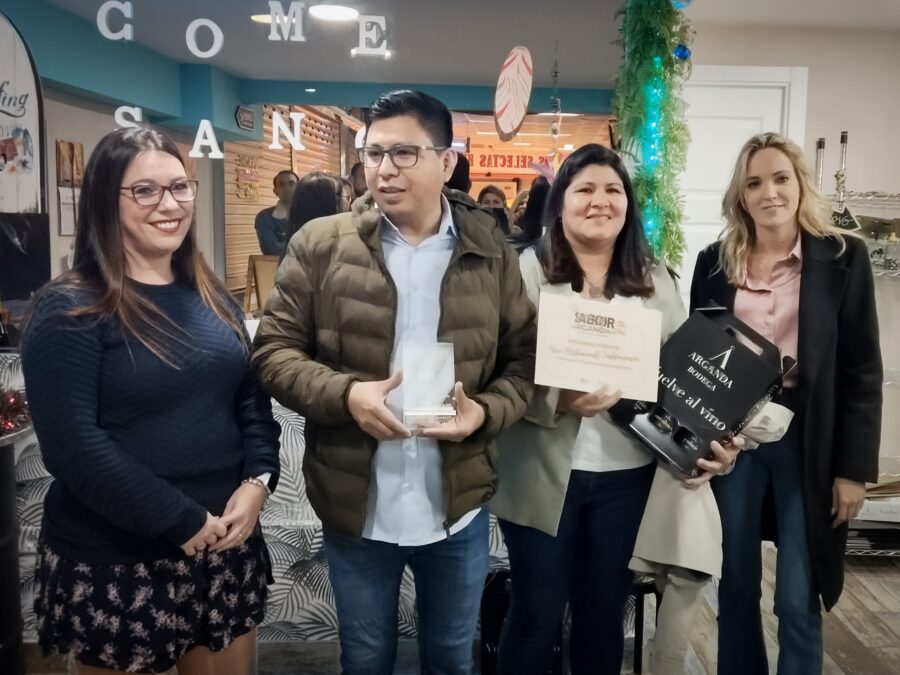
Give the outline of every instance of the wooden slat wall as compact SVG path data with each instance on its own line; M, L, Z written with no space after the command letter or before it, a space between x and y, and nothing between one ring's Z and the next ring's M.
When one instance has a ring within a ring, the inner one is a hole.
M315 170L340 174L340 123L313 108L266 105L263 111L263 142L226 142L224 146L226 286L233 291L245 289L248 257L260 254L254 226L255 215L261 210L275 204L277 200L272 190L273 177L280 171L293 169L300 176ZM294 152L288 141L282 136L283 150L269 149L272 136L272 111L278 111L290 127L289 114L292 110L307 113L301 125L302 142L307 150ZM257 175L258 195L239 194L238 181L239 157L250 158L257 166L248 170Z

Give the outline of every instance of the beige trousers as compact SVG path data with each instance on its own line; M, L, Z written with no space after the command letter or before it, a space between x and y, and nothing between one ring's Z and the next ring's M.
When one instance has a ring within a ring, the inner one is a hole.
M648 641L649 671L652 675L682 675L685 671L685 662L690 636L695 624L694 620L699 606L703 588L711 577L709 575L678 567L667 566L664 571L656 576L656 585L662 596L657 615L657 627L653 638Z

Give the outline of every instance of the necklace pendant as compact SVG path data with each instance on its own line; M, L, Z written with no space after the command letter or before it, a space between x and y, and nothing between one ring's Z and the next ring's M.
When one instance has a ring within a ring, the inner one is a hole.
M589 283L589 287L588 292L589 297L596 299L600 299L605 297L603 288Z

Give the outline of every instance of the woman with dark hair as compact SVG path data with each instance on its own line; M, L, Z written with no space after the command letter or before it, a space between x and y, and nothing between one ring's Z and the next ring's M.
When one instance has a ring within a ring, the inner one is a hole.
M303 176L299 181L294 191L288 218L287 235L287 241L308 222L316 218L332 215L350 210L345 186L340 178L324 172L312 172Z
M499 486L490 508L498 516L509 554L512 589L510 609L501 634L498 659L499 670L506 675L543 675L550 667L553 647L567 601L572 613L570 660L573 675L620 673L623 650L623 613L633 576L629 564L657 465L634 437L611 421L607 413L620 399L620 393L600 384L593 393L539 387L524 419L500 437ZM672 274L650 254L631 181L618 155L605 147L591 143L573 152L563 164L546 200L549 230L538 250L529 247L519 259L529 297L540 311L540 297L545 294L585 298L600 302L654 309L662 313L662 337L667 338L685 318L684 309ZM705 485L711 474L723 472L734 456L715 444L716 461L698 461L705 473L690 486Z
M258 521L259 512L278 478L278 428L249 363L249 340L243 328L240 309L197 251L193 208L198 183L188 177L178 149L169 138L149 128L118 129L100 140L86 167L81 194L72 270L47 285L36 297L22 339L22 360L27 391L44 462L56 479L46 495L37 566L35 606L39 641L46 653L70 653L82 675L118 671L162 672L176 666L181 675L207 673L250 674L255 659L255 627L264 617L269 562Z
M529 193L524 212L517 222L518 231L509 237L509 242L520 254L529 247L536 246L542 237L545 224L545 209L550 188L550 183L544 176L538 176L533 182Z
M506 198L502 189L495 185L490 184L482 188L478 195L477 204L484 208L506 208Z

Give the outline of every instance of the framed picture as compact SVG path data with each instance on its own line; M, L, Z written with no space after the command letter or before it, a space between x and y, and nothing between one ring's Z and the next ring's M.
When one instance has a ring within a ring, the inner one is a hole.
M56 146L57 189L59 202L59 236L73 236L75 232L75 225L84 171L84 151L81 143L57 139Z

